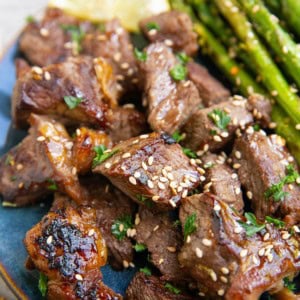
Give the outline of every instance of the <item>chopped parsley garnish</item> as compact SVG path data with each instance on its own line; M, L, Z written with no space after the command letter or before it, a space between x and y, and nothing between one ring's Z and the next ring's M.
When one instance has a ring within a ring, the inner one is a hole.
M185 65L186 64L189 62L190 58L185 52L180 52L176 54L177 59L181 62L181 64Z
M173 222L173 226L176 227L182 226L181 225L181 221L179 220L177 220Z
M126 215L121 218L117 219L113 224L111 228L111 231L114 236L119 240L125 239L123 238L126 237L127 233L127 230L133 227L133 225L131 216L127 215Z
M175 131L172 135L172 138L178 143L183 140L184 140L185 136L184 134L180 134L179 131Z
M155 29L153 30L160 30L160 26L156 23L154 22L150 22L146 24L146 28L148 29L148 31Z
M217 133L217 131L215 130L210 130L210 134L212 135L216 135Z
M208 116L214 123L219 129L223 130L227 130L227 127L231 120L230 116L224 111L219 109L214 109L210 114L209 112Z
M258 124L254 124L253 127L254 131L259 131L260 129L260 125Z
M119 151L117 150L119 149L112 150L114 151L106 152L107 149L105 145L99 145L94 147L94 151L96 152L96 156L94 157L92 167L95 168L95 167L103 162L112 156Z
M49 190L53 191L57 191L58 188L56 183L53 179L49 179L47 180L49 184L47 187Z
M26 22L28 23L32 23L36 21L35 17L31 15L30 15L26 17Z
M290 278L286 277L283 279L284 284L284 288L285 287L289 290L293 292L294 291L296 290L296 285L297 284L293 283L294 282L288 279Z
M85 34L79 26L74 25L62 24L61 27L64 31L69 33L71 36L71 40L75 47L75 51L78 53L80 53L82 49L81 44L82 41L85 35Z
M185 155L189 157L190 158L195 158L193 159L197 158L197 154L191 150L192 149L182 147L182 149Z
M80 97L68 96L64 96L64 100L69 109L75 109L80 103L84 101L84 99Z
M14 160L12 155L8 154L6 157L5 162L6 167L8 165L13 165L14 164Z
M137 243L134 247L135 251L138 252L142 252L146 250L147 249L146 245L139 243Z
M137 194L136 196L137 200L143 203L149 208L151 208L153 205L152 201L146 196L145 195Z
M152 273L150 269L151 268L145 267L143 268L142 269L141 267L140 272L143 272L145 275L150 276L152 275Z
M181 290L178 288L169 283L166 283L165 286L165 288L172 292L173 293L177 295L181 293Z
M44 297L46 296L47 288L47 284L48 280L47 276L42 273L40 273L38 285L39 290L42 296Z
M196 221L196 213L193 213L187 217L185 221L183 230L184 234L184 240L186 240L189 235L193 233L196 229L197 227L195 223Z
M134 54L137 60L142 61L146 61L147 59L147 53L144 51L139 50L138 48L134 48Z
M14 175L10 177L11 182L12 181L16 181L17 180L17 176L14 176Z
M245 218L247 219L247 223L240 221L239 220L239 224L245 229L246 233L246 235L250 237L254 235L255 233L259 232L265 228L265 224L258 224L257 220L254 214L252 213L247 212L246 214L245 212Z
M281 220L268 216L266 216L266 220L269 224L270 223L274 224L277 228L281 228L285 226L285 222Z
M286 167L287 171L287 175L283 178L277 183L272 185L266 190L264 194L266 198L274 197L273 198L275 202L283 201L285 197L289 195L289 193L284 191L283 190L284 185L287 184L295 183L297 179L300 175L299 174L294 168L291 164Z
M170 70L170 74L173 79L177 81L185 80L187 75L187 70L185 66L181 64L177 64Z

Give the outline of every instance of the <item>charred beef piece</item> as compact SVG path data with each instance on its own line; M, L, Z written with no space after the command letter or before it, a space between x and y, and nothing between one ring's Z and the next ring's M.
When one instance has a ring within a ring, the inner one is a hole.
M234 139L235 131L239 128L246 128L244 126L253 122L253 116L246 108L247 100L239 96L235 96L228 101L203 109L198 109L191 117L182 129L186 136L183 142L184 146L196 151L201 150L208 150L214 152L223 148ZM227 118L229 122L226 122Z
M184 154L181 148L172 138L165 134L152 133L143 135L128 140L117 145L111 150L112 156L97 166L94 170L95 173L100 173L105 176L116 186L135 201L144 205L149 202L162 209L170 209L175 208L182 198L186 197L189 191L195 188L199 182L199 175L195 168Z
M94 157L95 157L95 153L94 149L96 146L103 145L107 148L111 148L113 144L110 138L106 133L102 131L98 131L84 127L76 129L76 135L74 140L74 144L72 149L72 153L74 164L78 173L81 174L86 174L91 170Z
M284 141L280 136L274 135L268 137L262 132L254 132L250 133L246 133L242 136L236 139L232 152L233 166L238 169L238 174L242 184L246 191L255 213L258 218L263 220L267 215L280 214L286 217L286 221L293 224L300 221L300 187L295 183L284 184L277 192L271 193L272 186L278 185L280 181L287 176L290 162L294 160L284 145Z
M133 248L132 243L128 235L119 240L112 233L112 225L117 221L122 219L127 216L131 219L136 209L135 203L123 193L115 187L106 179L101 176L94 176L91 178L85 178L81 180L81 184L88 190L90 191L88 205L93 208L96 212L97 225L100 230L108 248L109 262L115 269L121 269L124 267L128 267L133 261Z
M193 30L193 25L191 20L189 16L185 13L173 10L173 11L163 13L149 17L141 21L139 25L143 33L152 43L157 42L164 42L167 46L172 47L174 51L185 52L187 55L192 56L196 54L198 49L197 34ZM153 28L153 25L158 28Z
M161 279L154 276L148 276L141 272L137 272L129 286L126 292L125 300L154 300L152 299L161 300L187 300L198 299L198 297L190 296L184 292L181 291L177 294L169 290L166 286L167 282L162 281Z
M51 210L40 222L27 232L24 242L30 258L35 267L47 276L49 289L47 295L47 299L93 299L88 297L93 294L96 299L121 299L121 297L110 290L102 284L99 284L102 278L99 268L106 263L106 250L105 243L96 224L96 215L94 210L88 207L78 207L74 202L70 201L67 197L57 194ZM108 294L104 298L104 293Z
M117 105L118 94L116 81L112 73L112 68L107 62L102 59L93 60L90 56L77 58L70 58L65 62L48 66L43 68L33 67L30 72L18 79L15 85L12 98L12 114L14 124L18 127L26 127L28 118L30 113L34 113L52 115L56 115L63 119L65 118L69 123L78 124L88 124L100 127L105 127L107 120L106 116L107 110ZM64 100L65 95L78 98L82 101L73 107L68 107Z
M198 90L200 96L202 100L205 107L209 107L227 100L230 96L230 91L224 87L222 83L212 76L205 67L197 63L193 62L189 62L187 65L188 74L188 78L194 83Z
M180 220L184 225L190 215L195 214L196 218L195 222L196 230L188 236L179 256L180 263L189 270L191 276L197 281L200 295L204 296L208 299L217 299L225 297L225 299L257 299L265 291L273 291L282 288L282 279L287 276L293 276L300 269L300 259L298 254L299 244L299 235L290 235L286 228L277 229L272 223L265 224L264 229L250 237L246 233L240 222L245 222L244 218L239 216L224 202L209 193L208 194L194 195L183 200L180 210Z
M122 106L124 107L119 107L112 110L110 115L108 117L109 121L108 130L110 137L114 143L118 143L139 135L147 131L147 127L146 120L144 114L135 109L133 106L127 105Z
M237 173L225 162L227 156L223 155L219 155L208 153L201 158L203 169L205 171L204 175L205 179L203 185L204 192L210 192L226 202L229 206L234 208L237 212L242 212L244 205L242 193L241 186Z
M177 257L179 251L183 243L183 236L178 228L171 219L167 212L156 212L144 207L140 206L139 212L136 216L135 221L136 236L134 237L138 243L143 244L146 246L151 256L151 261L160 271L164 280L181 283L189 281L189 276L180 266Z
M83 202L86 198L85 192L79 185L77 175L74 171L71 152L72 142L64 127L59 123L48 117L43 116L31 115L30 121L32 126L30 130L30 134L18 145L10 150L7 154L2 157L0 164L0 191L5 202L10 205L21 206L33 203L43 196L48 194L57 189L68 194L71 198L77 202Z
M143 76L143 81L142 79L144 93L143 98L143 104L148 107L148 122L153 130L160 132L161 131L171 134L181 127L198 107L201 102L197 89L193 83L189 80L177 81L173 80L170 74L170 71L177 63L176 57L168 47L161 43L150 44L146 49L147 57L145 61L139 63L140 71Z

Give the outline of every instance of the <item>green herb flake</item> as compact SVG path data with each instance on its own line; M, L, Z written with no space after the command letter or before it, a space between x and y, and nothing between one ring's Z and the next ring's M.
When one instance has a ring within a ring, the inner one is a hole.
M136 199L142 203L143 203L149 208L151 208L153 205L152 201L148 198L149 197L144 195L138 194L136 195Z
M286 276L283 280L284 284L284 288L285 287L289 290L293 292L294 291L296 290L296 284L287 277Z
M156 23L154 22L150 22L146 24L146 27L148 31L153 30L157 30L159 31L160 30L160 26Z
M53 179L47 179L47 180L49 184L47 187L49 191L50 190L53 191L57 191L58 189L58 187L56 183Z
M179 220L177 220L173 222L173 226L176 227L182 226L181 225L181 221Z
M12 182L17 180L17 176L12 175L10 178L10 179Z
M26 17L26 22L28 23L32 23L36 22L36 20L34 16L30 15Z
M245 229L246 233L246 235L250 237L254 235L255 233L259 232L265 228L265 224L258 224L257 220L254 214L252 213L247 212L246 214L245 212L245 218L247 219L247 223L240 221L239 220L239 224Z
M170 70L170 74L173 79L177 81L181 81L186 79L187 74L187 70L185 66L181 64L177 64Z
M227 126L228 126L231 120L230 116L224 111L219 109L215 109L210 113L208 113L208 117L212 120L217 127L222 130L227 130Z
M107 149L105 145L99 145L94 147L94 150L96 154L95 158L94 156L92 167L94 168L98 165L102 163L106 160L111 157L119 151L118 149L113 150L109 152L105 152L107 151Z
M75 109L78 105L84 101L84 99L80 97L68 96L64 96L64 100L69 109Z
M216 135L217 133L217 131L215 130L210 130L210 134L212 135Z
M134 54L137 60L142 61L143 61L143 62L147 60L147 53L144 51L139 50L138 48L134 48Z
M83 30L79 26L66 24L62 24L61 27L64 31L70 34L72 43L73 43L75 47L74 49L77 55L78 54L82 51L81 43L84 38L85 34Z
M112 225L111 230L112 234L119 240L123 240L126 236L127 234L127 230L133 227L132 219L131 216L127 215L126 215L121 218L117 219Z
M197 154L191 150L192 149L182 147L183 153L190 158L195 158L193 159L197 158Z
M172 135L172 138L178 143L183 140L184 140L185 136L185 134L180 134L179 131L175 131Z
M165 286L166 290L167 289L174 294L178 295L179 294L181 293L181 290L178 288L169 283L166 283Z
M6 157L5 161L5 165L8 166L9 165L13 166L14 164L14 160L12 155L8 154Z
M253 127L254 131L256 131L256 132L260 130L261 129L259 124L254 124Z
M181 64L185 65L186 64L190 61L190 57L184 52L180 52L176 54L177 59L179 60Z
M196 213L193 213L187 217L185 221L183 230L184 234L184 240L186 240L188 236L194 232L197 228L196 223L195 225L196 219Z
M212 162L210 161L208 162L203 165L204 169L208 169L212 168L215 164Z
M142 252L146 250L147 249L146 245L139 243L137 243L134 247L135 251L138 252Z
M45 297L47 292L47 284L48 280L47 276L42 273L40 273L38 284L38 287L40 292L43 297Z
M266 216L266 220L269 224L270 223L274 224L277 228L281 228L285 226L285 222L281 220L268 216Z
M272 185L266 190L264 194L266 198L273 198L275 202L283 201L285 197L289 195L289 193L284 191L283 190L284 185L287 184L295 183L299 177L300 176L298 172L297 172L291 164L286 167L287 173L288 174L277 183Z
M152 274L151 270L149 269L151 268L145 267L143 269L142 267L139 271L143 273L148 276L151 276Z

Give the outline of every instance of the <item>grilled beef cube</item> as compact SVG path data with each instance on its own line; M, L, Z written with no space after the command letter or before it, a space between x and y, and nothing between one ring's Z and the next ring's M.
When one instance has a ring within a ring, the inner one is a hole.
M72 156L71 154L72 142L68 134L62 125L48 117L43 116L31 115L30 121L32 126L29 135L18 145L10 150L7 154L2 157L0 164L0 191L6 204L17 206L27 205L36 201L57 189L68 194L73 199L78 202L85 200L85 192L80 188L77 176L73 169Z
M129 105L124 105L126 106L116 108L112 110L112 114L108 117L109 121L109 127L108 131L110 137L115 144L120 142L139 135L147 131L147 126L145 116L134 108Z
M189 278L188 274L180 267L177 257L179 251L182 245L183 239L181 232L170 218L168 212L161 212L161 213L153 211L145 207L140 206L139 212L136 216L135 221L136 236L134 237L139 244L144 244L147 248L151 256L151 261L160 271L164 280L168 280L179 283L186 282Z
M226 158L225 156L208 153L202 157L201 160L203 164L203 170L206 170L204 175L205 179L203 183L204 192L210 192L217 196L239 212L243 211L244 204L242 195L241 186L237 173L225 162Z
M264 224L264 228L251 236L247 235L245 229L241 225L242 221L245 225L245 220L234 212L227 204L211 194L200 194L184 199L180 208L180 219L183 225L193 213L196 221L188 229L195 228L188 236L179 256L179 262L189 271L191 276L197 281L200 295L204 296L208 299L217 299L225 297L225 299L258 299L263 292L282 287L282 279L287 276L293 276L300 268L298 251L299 247L299 235L290 235L286 228L277 229L273 223Z
M112 156L97 166L94 170L95 173L100 173L105 176L116 186L135 201L143 205L152 200L155 205L162 209L170 209L175 208L182 198L186 197L189 191L195 188L199 182L199 175L195 168L190 162L183 152L180 146L170 137L165 134L152 133L130 139L115 146L111 151Z
M290 223L297 223L300 219L300 187L294 182L283 184L281 188L278 184L288 175L289 164L293 159L286 148L284 146L285 142L280 136L274 135L269 137L261 132L254 132L252 133L246 133L235 141L232 153L233 162L233 166L238 168L238 174L242 184L246 191L255 213L258 218L263 220L266 216L280 213L286 217L286 221ZM278 190L271 187L278 185Z
M107 148L112 148L112 142L110 138L106 133L102 131L98 131L84 127L80 127L76 132L76 136L74 140L74 144L72 150L74 165L76 169L79 174L83 174L87 173L91 170L94 157L95 157L95 153L94 149L96 146L103 145Z
M187 135L183 142L184 146L189 148L195 151L200 150L208 150L214 152L223 148L234 139L235 131L239 128L243 128L248 124L253 122L253 116L246 108L247 100L237 96L236 95L233 99L204 109L197 110L186 123L182 130Z
M81 184L90 191L88 205L96 211L97 225L100 230L108 248L109 262L115 269L121 269L125 266L126 268L133 260L133 249L131 241L127 234L119 239L112 234L112 225L126 217L132 218L136 209L135 203L123 193L111 184L108 180L103 177L98 176L94 176L91 178L85 178L81 180Z
M267 128L270 127L271 121L271 117L272 105L270 100L265 98L263 95L257 94L253 94L248 97L247 108L253 115L255 119L263 128Z
M103 266L106 262L106 250L105 243L97 226L96 221L96 214L94 210L89 207L83 206L78 206L67 197L57 194L51 210L40 222L27 232L24 242L30 258L35 267L41 272L47 276L49 288L47 294L47 299L90 299L88 295L99 295L99 299L110 299L112 298L103 298L105 294L116 297L112 299L120 299L122 298L111 291L101 283L102 276L100 272L99 267Z
M18 127L26 127L28 118L30 113L34 113L52 115L56 115L74 124L83 123L105 128L107 122L106 117L107 110L117 105L118 93L116 89L116 82L112 73L112 67L105 61L101 59L94 60L89 57L79 57L77 58L70 58L65 62L48 66L43 68L33 67L30 72L18 79L15 85L12 98L12 113L14 124ZM71 102L68 106L64 99L65 96L72 96Z
M186 293L181 291L181 290L176 288L175 292L168 289L167 282L162 281L161 279L154 276L148 276L141 272L137 272L126 291L126 295L125 299L130 300L154 300L152 299L161 300L187 300L198 299L198 297L190 296Z
M139 63L141 73L143 76L143 89L145 92L143 96L143 104L148 106L148 122L153 130L160 132L161 131L171 134L181 127L198 107L201 102L197 89L191 81L187 80L176 81L171 78L170 71L177 63L176 57L168 47L161 43L156 43L146 47L147 59L144 61Z
M191 20L189 16L185 13L173 10L169 12L164 12L160 14L149 17L145 19L140 22L140 28L143 33L152 43L157 42L164 42L168 46L172 47L174 51L185 52L187 55L192 56L196 54L198 49L197 34L193 30L193 25Z
M205 107L209 107L227 100L230 96L230 91L224 87L222 83L212 76L205 67L197 63L193 62L189 62L187 65L188 74L188 78L194 83L198 90L200 96L202 100Z

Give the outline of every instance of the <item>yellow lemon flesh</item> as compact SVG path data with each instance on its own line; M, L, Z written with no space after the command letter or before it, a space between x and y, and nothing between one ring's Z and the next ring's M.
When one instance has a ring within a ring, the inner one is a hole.
M138 31L138 22L142 19L149 16L170 10L168 0L49 0L49 6L60 8L69 14L82 19L98 22L109 20L115 17L119 18L123 26L130 31Z

